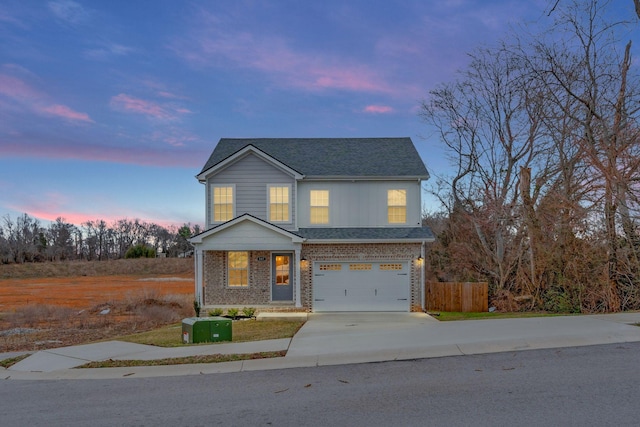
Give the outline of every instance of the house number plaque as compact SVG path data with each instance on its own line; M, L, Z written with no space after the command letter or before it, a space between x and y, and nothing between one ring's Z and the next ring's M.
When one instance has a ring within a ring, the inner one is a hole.
M266 261L266 257L262 256L260 256L256 258L258 259L256 260L261 261Z

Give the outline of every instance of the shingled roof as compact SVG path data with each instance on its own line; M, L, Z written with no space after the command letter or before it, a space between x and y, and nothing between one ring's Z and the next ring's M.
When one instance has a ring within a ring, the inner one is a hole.
M318 176L333 177L412 177L427 179L429 175L410 137L398 138L278 138L236 139L224 138L219 141L200 173L203 173L247 146L251 145L298 172L308 177Z
M403 227L389 228L385 227L369 228L364 227L360 228L355 228L300 228L297 233L303 237L310 240L407 240L432 241L436 239L429 227Z

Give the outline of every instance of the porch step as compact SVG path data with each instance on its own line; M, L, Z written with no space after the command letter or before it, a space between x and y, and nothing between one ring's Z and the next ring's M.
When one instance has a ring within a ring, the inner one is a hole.
M259 321L280 320L283 321L306 321L308 317L308 313L304 312L261 312L256 315L256 319Z

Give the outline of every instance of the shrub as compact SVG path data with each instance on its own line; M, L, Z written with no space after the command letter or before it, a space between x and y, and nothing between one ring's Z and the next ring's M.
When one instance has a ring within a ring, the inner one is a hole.
M178 321L180 317L176 310L170 306L166 305L158 305L153 304L149 305L144 305L139 307L135 310L135 314L139 317L140 321L153 325L160 325L167 324Z
M253 317L255 313L256 309L252 307L244 307L242 310L244 316L249 317Z
M156 253L155 249L149 247L142 244L138 244L129 248L124 257L128 259L133 258L156 258Z
M229 308L227 311L227 316L233 318L233 319L237 318L239 311L237 308Z
M12 327L34 327L44 322L68 322L77 312L73 308L50 305L34 305L36 304L20 307L13 312L6 314L6 320Z
M580 313L580 303L578 298L577 298L568 291L566 289L554 287L546 291L543 296L544 306L544 310L559 313Z
M214 309L209 311L209 316L218 317L216 316L221 316L223 313L223 309L221 308L216 308Z
M196 317L200 317L200 314L201 308L200 304L198 300L194 300L193 302L193 306L196 316Z

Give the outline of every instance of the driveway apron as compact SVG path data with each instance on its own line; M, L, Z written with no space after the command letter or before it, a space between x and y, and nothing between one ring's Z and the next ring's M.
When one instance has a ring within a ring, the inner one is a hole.
M305 324L294 337L288 350L287 357L317 356L328 355L365 355L369 353L412 347L418 335L430 326L436 326L439 322L430 316L424 313L368 312L355 312L351 313L312 313Z

